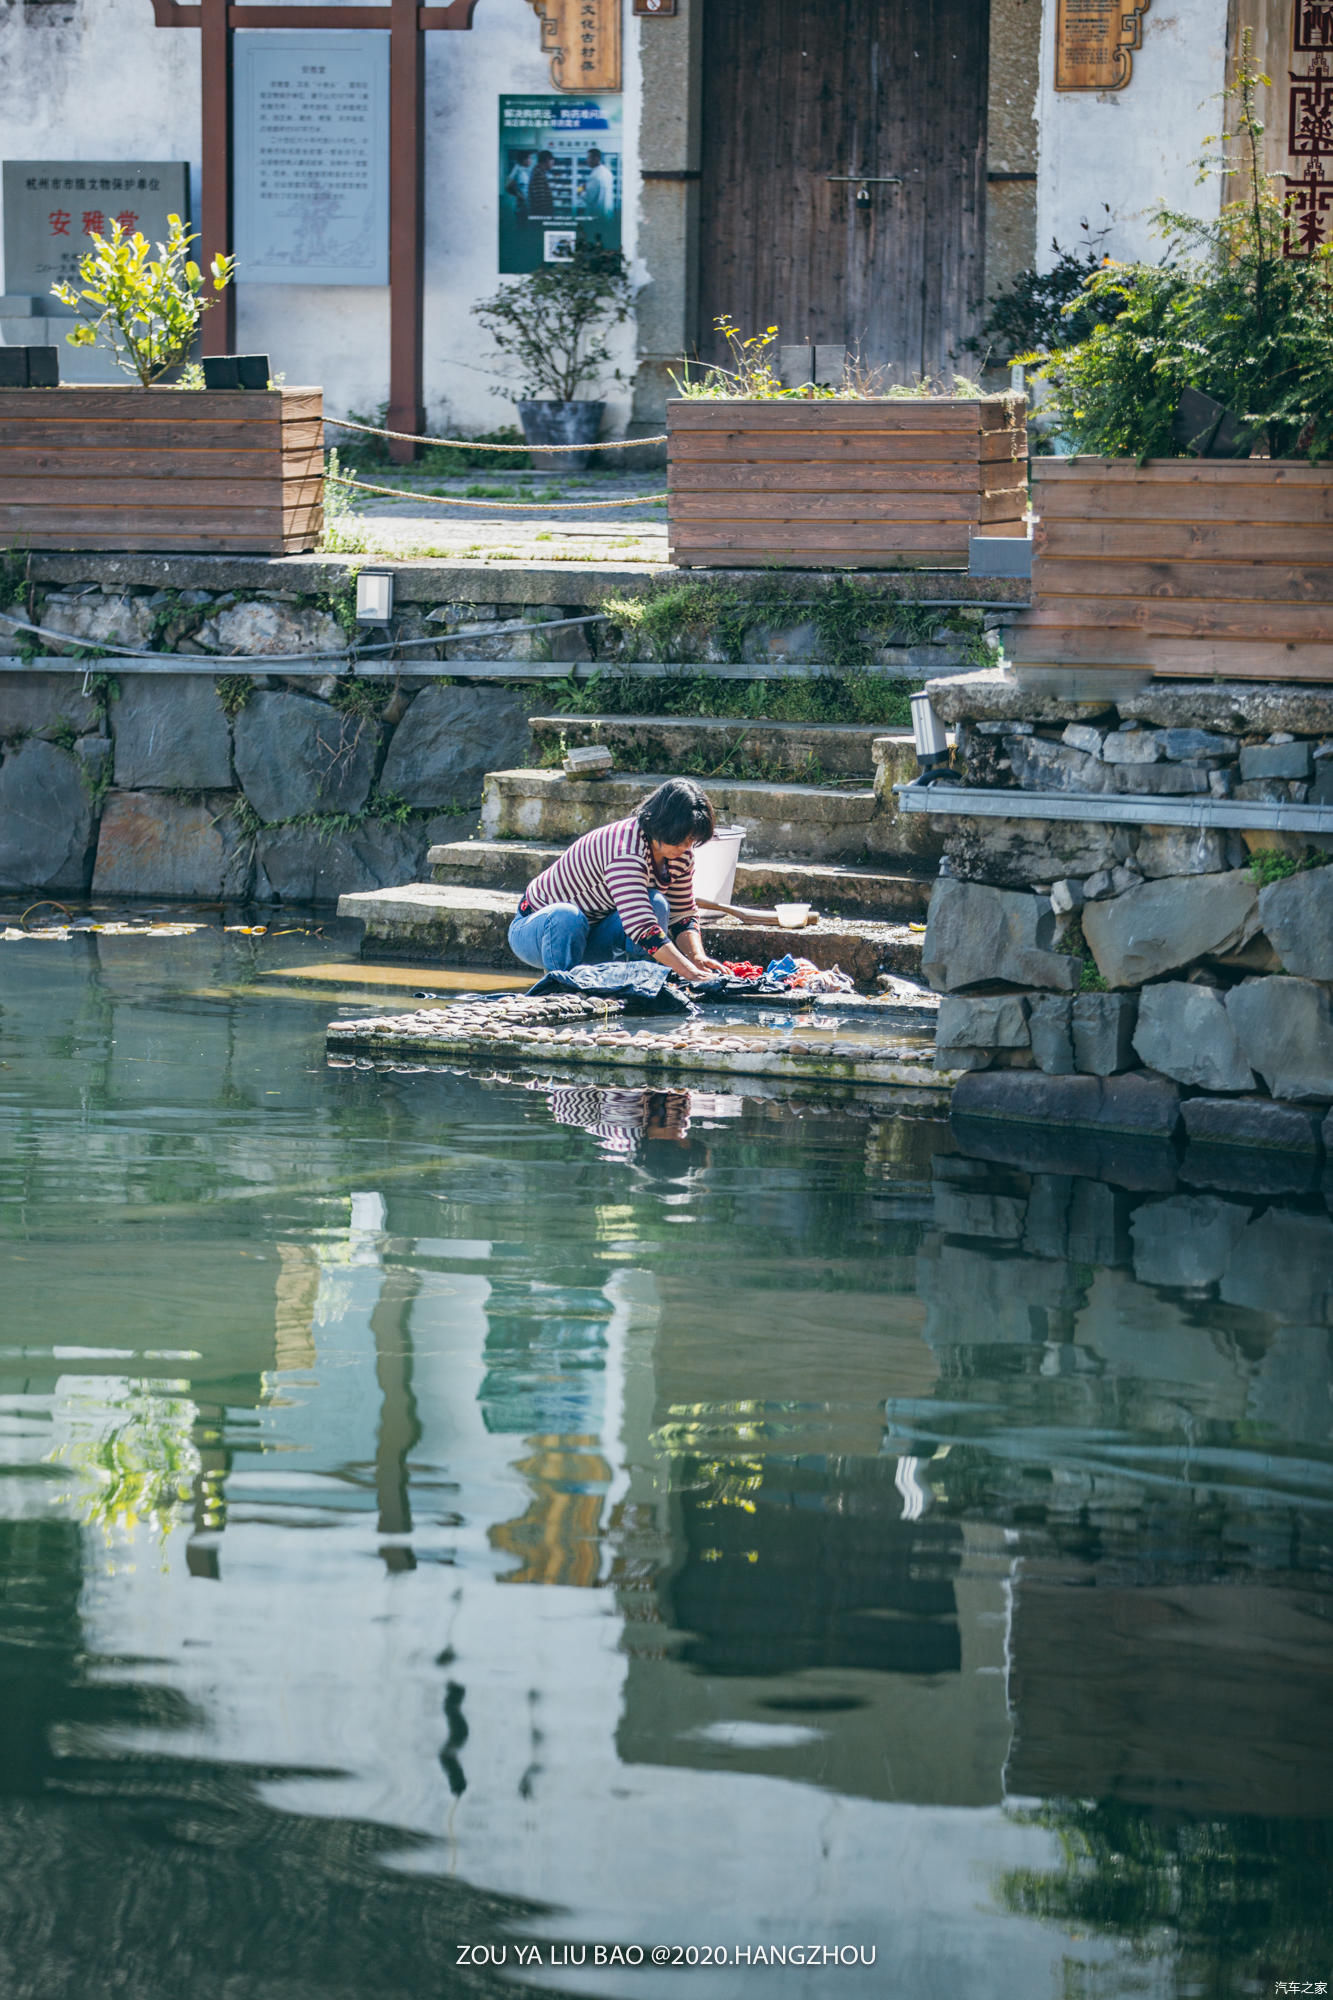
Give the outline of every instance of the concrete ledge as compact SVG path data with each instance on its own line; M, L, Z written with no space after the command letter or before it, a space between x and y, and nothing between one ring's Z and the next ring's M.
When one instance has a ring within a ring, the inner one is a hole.
M216 555L81 552L34 552L30 572L34 582L62 584L96 582L132 586L227 590L278 589L312 593L334 591L368 564L393 570L397 599L414 602L521 600L526 603L599 604L607 594L639 596L667 581L698 581L717 588L744 587L772 573L763 568L695 572L664 564L623 564L588 562L468 562L449 558L393 557L330 554L271 557ZM969 579L964 571L872 572L857 572L858 585L892 597L944 606L1028 604L1030 587L1020 579ZM783 588L791 592L827 590L829 579L826 572L783 571Z
M506 938L516 907L516 893L434 883L412 883L402 887L349 893L338 898L338 914L364 923L363 955L433 959L456 966L487 966L515 969ZM822 969L836 965L857 983L869 986L881 971L919 979L923 936L904 925L852 920L796 932L722 918L703 926L704 943L712 954L733 961L746 959L762 963L790 952L807 957Z
M751 855L819 861L858 860L871 848L879 804L871 787L836 790L797 784L767 784L753 781L709 780L708 792L721 818L745 825ZM572 840L616 817L628 815L669 773L620 774L595 782L570 780L560 771L517 769L487 773L483 794L481 830L488 839Z
M935 876L881 872L871 868L791 862L742 860L737 867L734 900L741 904L770 906L780 901L807 901L824 916L832 913L901 922L925 917ZM430 847L426 859L436 883L507 890L516 895L565 850L558 844L474 839Z
M1169 826L1333 834L1333 806L1192 796L1072 794L1013 789L994 790L943 783L926 786L913 783L894 787L900 813L975 818Z
M620 757L630 750L649 757L662 769L671 768L678 757L695 753L720 764L732 757L767 762L799 783L805 768L815 762L826 775L873 778L872 744L892 734L881 725L783 723L734 718L638 715L550 715L532 715L528 720L537 746L554 748L562 737L569 745L601 744ZM910 730L900 740L912 744ZM701 777L709 786L716 780Z

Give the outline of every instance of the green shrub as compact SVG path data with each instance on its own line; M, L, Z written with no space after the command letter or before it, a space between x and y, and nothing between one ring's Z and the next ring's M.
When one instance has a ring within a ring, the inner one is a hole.
M1287 255L1289 229L1295 226L1262 170L1262 127L1255 114L1257 89L1269 81L1254 68L1247 32L1238 69L1240 161L1227 154L1209 164L1240 176L1245 192L1210 221L1162 208L1156 226L1169 239L1163 264L1107 265L1093 273L1064 312L1093 310L1100 320L1085 337L1029 357L1057 390L1060 425L1079 452L1141 458L1183 455L1173 428L1182 390L1191 387L1217 400L1276 457L1326 458L1333 447L1333 248L1305 257Z
M179 216L170 215L168 241L157 245L157 257L140 231L128 236L118 221L112 222L110 238L93 233L92 248L79 259L79 287L61 281L51 285L53 295L77 314L79 322L65 337L72 346L109 348L119 368L138 377L144 388L186 359L204 313L215 301L203 297L204 276L187 252L197 237L186 232ZM213 289L220 293L232 280L235 258L218 256L210 265Z

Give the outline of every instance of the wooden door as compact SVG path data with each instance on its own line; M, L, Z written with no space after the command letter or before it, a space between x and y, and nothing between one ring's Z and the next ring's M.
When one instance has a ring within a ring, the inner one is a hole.
M961 344L974 329L982 296L989 0L704 0L700 238L699 348L709 358L721 358L712 322L726 312L748 333L777 324L784 342L844 343L869 363L907 381L975 366ZM868 184L869 203L856 204L857 182L829 180L837 174L901 175L901 186Z

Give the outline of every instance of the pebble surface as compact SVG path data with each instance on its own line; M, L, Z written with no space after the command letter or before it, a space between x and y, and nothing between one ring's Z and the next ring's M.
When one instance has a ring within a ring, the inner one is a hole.
M798 1040L781 1031L747 1036L711 1033L697 1022L630 1029L619 1024L625 1003L558 995L539 997L521 995L503 999L471 1001L399 1014L331 1022L327 1032L329 1049L378 1054L404 1050L494 1054L559 1056L574 1062L660 1065L678 1073L689 1068L816 1078L852 1076L853 1080L933 1088L938 1095L947 1094L947 1080L932 1068L932 1050L871 1039L822 1043Z

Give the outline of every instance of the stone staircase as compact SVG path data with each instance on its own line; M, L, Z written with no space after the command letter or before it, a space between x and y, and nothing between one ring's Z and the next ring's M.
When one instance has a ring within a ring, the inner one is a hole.
M746 838L731 900L746 907L808 901L820 914L820 924L795 933L768 922L719 917L704 924L705 946L717 956L764 961L792 949L822 966L838 965L865 988L883 971L919 978L922 924L935 871L934 855L921 853L924 822L896 813L892 785L916 770L910 734L867 726L817 725L645 716L542 716L529 719L539 767L494 771L485 777L479 837L430 848L431 882L342 896L338 912L365 922L364 954L512 968L505 937L518 894L574 837L627 814L667 775L692 774L706 788L722 823L745 825ZM610 749L618 767L604 778L570 779L558 763L567 750L592 743Z

